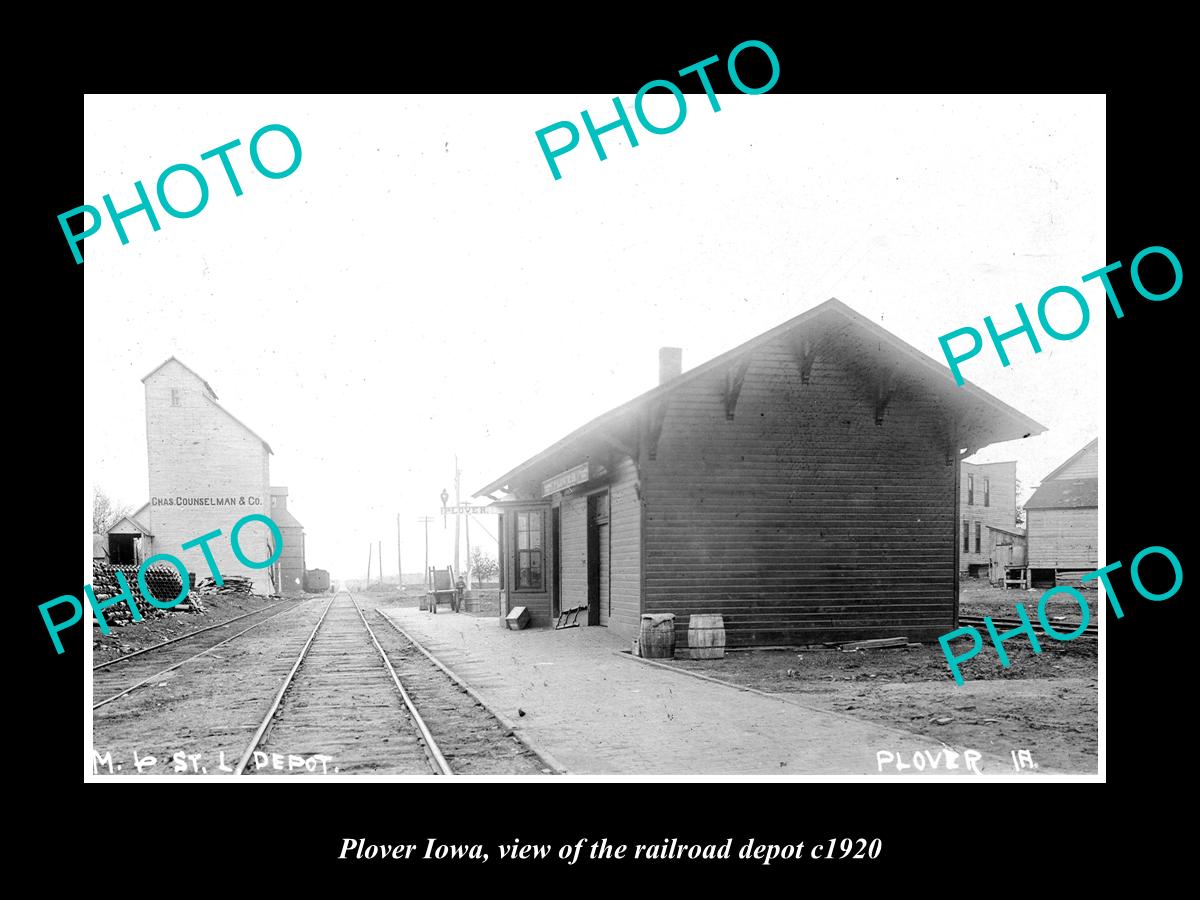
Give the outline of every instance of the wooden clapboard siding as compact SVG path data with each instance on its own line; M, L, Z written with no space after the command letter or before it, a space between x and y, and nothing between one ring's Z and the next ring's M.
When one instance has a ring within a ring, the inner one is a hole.
M903 635L916 640L932 640L954 626L956 606L955 537L959 507L955 491L957 458L947 466L943 413L924 392L899 384L879 426L875 422L876 385L831 350L814 363L809 384L802 384L794 357L780 344L772 344L755 351L731 422L725 418L724 373L713 371L672 394L654 460L644 463L645 529L645 612L676 612L677 639L684 647L690 613L721 613L730 646L739 646Z
M1029 568L1067 568L1096 570L1098 561L1098 509L1085 507L1060 509L1027 509L1027 525Z
M611 602L610 551L611 523L606 523L599 526L597 543L598 553L598 566L599 588L598 624L605 627L609 625Z
M560 511L561 518L562 588L562 610L587 605L587 496L574 496L563 500Z
M1060 479L1083 478L1098 478L1098 444L1094 441L1080 453L1066 463L1055 473L1055 477Z
M637 494L637 471L632 459L625 458L616 468L610 490L610 571L611 611L607 623L610 629L626 638L633 638L637 633L640 625L641 605L641 531L642 513L641 502Z
M959 547L962 546L962 521L967 521L970 540L970 550L960 552L960 569L965 572L970 564L987 564L990 560L987 530L987 525L997 525L1012 528L1016 522L1016 463L1012 461L981 464L962 463L960 483ZM968 504L968 475L975 475L974 504ZM980 553L975 552L975 524L980 523L981 536ZM990 482L990 505L984 506L985 493L984 486L985 478Z

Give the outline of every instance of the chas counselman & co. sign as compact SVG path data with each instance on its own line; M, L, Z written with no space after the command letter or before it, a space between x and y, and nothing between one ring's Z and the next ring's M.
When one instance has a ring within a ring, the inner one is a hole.
M233 497L187 497L183 496L167 497L151 497L151 506L262 506L262 498L257 496L243 496Z

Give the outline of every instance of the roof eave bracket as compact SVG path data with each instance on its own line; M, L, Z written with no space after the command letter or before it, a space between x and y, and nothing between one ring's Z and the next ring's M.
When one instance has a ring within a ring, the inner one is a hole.
M725 404L726 419L730 421L734 420L736 407L751 361L747 358L737 362L727 370L726 374L724 400Z

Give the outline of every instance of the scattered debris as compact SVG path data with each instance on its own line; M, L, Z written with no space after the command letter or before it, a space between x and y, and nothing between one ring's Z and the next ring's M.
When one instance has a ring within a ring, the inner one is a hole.
M225 594L244 594L249 595L254 593L252 580L248 577L236 575L223 575L223 585L218 586L213 578L209 577L198 580L196 587L196 591L204 595Z
M861 649L875 649L888 648L905 647L910 643L906 637L896 637L894 638L886 638L862 640L843 643L840 646L843 651L849 652Z

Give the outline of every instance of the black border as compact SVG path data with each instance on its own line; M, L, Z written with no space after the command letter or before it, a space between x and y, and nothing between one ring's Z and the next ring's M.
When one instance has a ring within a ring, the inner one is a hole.
M459 842L511 840L557 844L584 835L631 843L671 836L703 842L746 837L781 843L846 836L881 837L887 850L877 862L828 870L832 878L854 882L904 873L935 881L969 865L977 877L989 868L1010 877L1049 831L1060 839L1042 847L1059 858L1087 835L1102 837L1090 803L1065 803L1063 786L1009 787L947 798L941 788L898 797L890 788L813 784L706 783L540 786L463 784L357 788L355 800L315 801L313 791L249 795L172 795L164 808L157 797L101 794L102 786L80 795L80 656L76 642L60 657L51 648L35 605L62 593L78 593L78 452L65 424L79 401L73 350L33 339L41 354L24 362L23 390L10 394L17 452L30 451L36 492L13 518L36 550L10 562L10 583L23 587L12 599L26 624L18 639L25 654L22 700L40 803L31 811L35 833L64 836L95 817L110 835L138 836L139 846L164 833L162 852L138 852L135 872L124 876L120 842L113 838L117 878L140 878L202 865L186 848L201 835L218 835L246 851L240 858L248 870L289 880L319 873L370 872L402 885L411 863L347 863L336 859L342 837L359 835L378 842L414 841L436 834ZM1169 87L1109 93L1107 127L1097 122L1095 139L1108 145L1108 256L1095 267L1120 259L1126 268L1113 277L1127 312L1121 321L1108 312L1107 559L1125 561L1151 543L1170 547L1188 569L1181 523L1188 496L1188 471L1185 288L1168 302L1152 303L1138 299L1128 281L1128 261L1146 245L1169 246L1187 269L1183 229L1184 147L1172 130L1184 107ZM444 41L406 42L391 55L347 68L338 86L350 91L365 84L398 91L486 91L503 104L503 94L525 92L631 94L645 82L729 49L746 36L764 40L777 51L782 69L775 93L890 88L853 72L853 52L835 67L813 49L838 37L815 29L749 29L731 39L703 27L661 38L632 28L620 38L509 41L499 46L456 41L450 58ZM1155 786L1190 771L1190 750L1171 726L1190 724L1185 661L1184 591L1162 604L1136 599L1125 571L1113 577L1127 616L1107 621L1107 779L1117 785ZM83 296L83 266L74 265L54 216L79 204L81 93L40 94L28 117L41 129L21 227L33 226L32 246L50 290L19 306L23 333L62 336L70 303ZM716 869L680 863L634 866L627 862L577 870L635 887L647 876L710 880ZM904 88L926 91L1034 88L959 78L970 52L960 49L939 60L952 69ZM500 868L453 867L454 888L471 875L496 888L518 888L539 873L526 864ZM261 88L264 78L197 71L177 77L195 91ZM759 883L783 879L794 888L813 884L813 867L748 865L735 873ZM1089 59L1103 59L1099 45L1078 58L1064 51L1056 89L1104 90L1082 82ZM329 90L329 74L307 71L274 89ZM1148 821L1130 825L1159 841L1165 830ZM901 65L916 48L903 47L879 65ZM722 66L712 67L716 90L727 93ZM153 808L181 810L157 825ZM580 106L574 97L564 96L564 117ZM997 56L1007 69L1025 64L1019 58ZM541 865L541 873L564 874L557 866ZM447 872L443 862L422 872ZM1067 284L1083 273L1062 273Z

